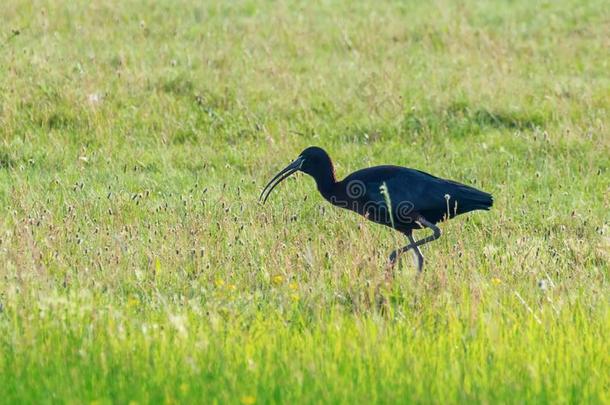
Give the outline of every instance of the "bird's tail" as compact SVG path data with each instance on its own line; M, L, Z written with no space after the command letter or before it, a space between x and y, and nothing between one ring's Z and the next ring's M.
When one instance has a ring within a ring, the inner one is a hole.
M458 200L457 213L459 214L475 210L489 210L493 205L493 196L490 194L466 185L461 185L458 189L458 195L454 197Z

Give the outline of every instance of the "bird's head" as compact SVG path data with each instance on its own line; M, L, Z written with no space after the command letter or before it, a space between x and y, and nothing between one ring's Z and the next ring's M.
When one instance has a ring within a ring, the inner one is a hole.
M276 175L264 188L259 198L265 202L273 189L282 181L297 171L301 171L310 175L316 179L320 178L329 172L331 173L334 180L334 171L331 159L325 150L318 147L313 146L305 149L301 153L296 159Z

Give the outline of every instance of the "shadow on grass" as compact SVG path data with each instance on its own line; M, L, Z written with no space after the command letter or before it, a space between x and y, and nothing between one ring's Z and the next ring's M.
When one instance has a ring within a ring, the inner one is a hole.
M0 169L9 169L13 168L16 164L15 160L11 157L8 152L0 149Z
M542 114L534 112L510 111L497 111L484 108L474 108L465 102L456 102L443 109L426 109L418 111L409 111L402 120L402 128L409 133L427 133L446 134L452 137L461 137L478 134L489 129L520 131L537 129L544 126L545 120Z

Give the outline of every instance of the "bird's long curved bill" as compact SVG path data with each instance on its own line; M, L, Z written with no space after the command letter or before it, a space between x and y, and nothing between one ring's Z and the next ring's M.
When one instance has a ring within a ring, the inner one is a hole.
M262 200L263 204L265 203L271 192L278 184L295 172L301 168L303 161L303 159L299 157L289 165L281 171L266 185L261 194L258 201Z

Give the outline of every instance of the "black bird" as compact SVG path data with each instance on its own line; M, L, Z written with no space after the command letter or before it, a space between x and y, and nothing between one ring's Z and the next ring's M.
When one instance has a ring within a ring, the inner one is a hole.
M489 210L493 203L492 195L474 188L454 181L442 179L421 171L403 167L387 165L372 167L356 171L340 181L336 179L333 164L326 151L318 147L308 147L293 162L275 176L264 188L259 199L263 199L263 204L273 189L283 180L298 170L307 173L315 179L320 194L333 205L354 211L377 223L391 227L403 233L409 239L409 244L392 252L389 259L390 266L394 265L399 255L413 248L418 265L418 271L422 272L424 259L419 247L440 237L442 232L436 224L442 220L475 210ZM413 229L431 228L433 234L417 241L413 237Z

